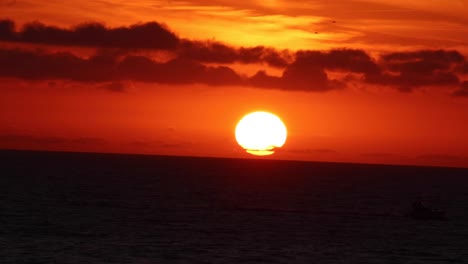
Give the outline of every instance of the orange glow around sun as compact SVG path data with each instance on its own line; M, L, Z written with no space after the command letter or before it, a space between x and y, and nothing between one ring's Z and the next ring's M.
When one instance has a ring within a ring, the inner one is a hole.
M287 137L287 131L285 126L281 119L275 115L267 112L253 112L243 117L238 123L235 132L236 139L239 145L245 149L248 153L259 156L272 155L275 151L275 149L283 146Z
M304 1L268 0L212 1L122 0L82 1L0 0L0 150L8 149L147 154L152 155L234 158L253 158L263 156L276 160L468 167L468 23L468 0L451 1L357 0L328 1L322 0Z

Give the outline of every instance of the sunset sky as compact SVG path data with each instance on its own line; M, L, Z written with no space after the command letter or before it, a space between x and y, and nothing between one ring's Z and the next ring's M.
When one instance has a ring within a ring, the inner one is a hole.
M115 0L86 1L82 0L0 0L0 149L28 149L251 158L238 144L233 134L239 118L250 112L260 110L272 112L281 117L288 129L288 137L284 146L268 159L308 160L319 161L456 166L468 167L468 0L405 0L354 0L302 1L265 0L257 1L199 0L195 1Z

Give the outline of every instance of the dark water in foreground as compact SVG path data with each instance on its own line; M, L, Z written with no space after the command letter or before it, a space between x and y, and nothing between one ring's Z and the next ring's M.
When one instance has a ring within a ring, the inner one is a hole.
M275 161L123 155L0 151L0 263L468 263L468 170L458 169ZM422 198L430 207L447 211L449 221L418 221L403 216L413 200Z

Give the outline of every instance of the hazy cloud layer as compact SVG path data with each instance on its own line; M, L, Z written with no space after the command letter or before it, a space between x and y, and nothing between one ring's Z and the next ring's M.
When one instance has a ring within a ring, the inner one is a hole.
M85 144L94 145L107 143L104 139L100 138L84 137L74 138L70 138L47 136L36 136L24 134L5 134L0 136L0 143L18 143L25 144L23 143L34 144L66 144L64 143L78 144L82 145Z

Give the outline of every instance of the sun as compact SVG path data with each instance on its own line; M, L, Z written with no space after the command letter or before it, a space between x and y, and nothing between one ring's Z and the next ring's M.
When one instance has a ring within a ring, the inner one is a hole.
M268 112L259 111L250 113L244 116L238 123L235 130L235 136L239 145L251 154L261 156L274 154L276 149L283 146L287 137L287 130L281 119L277 116Z

